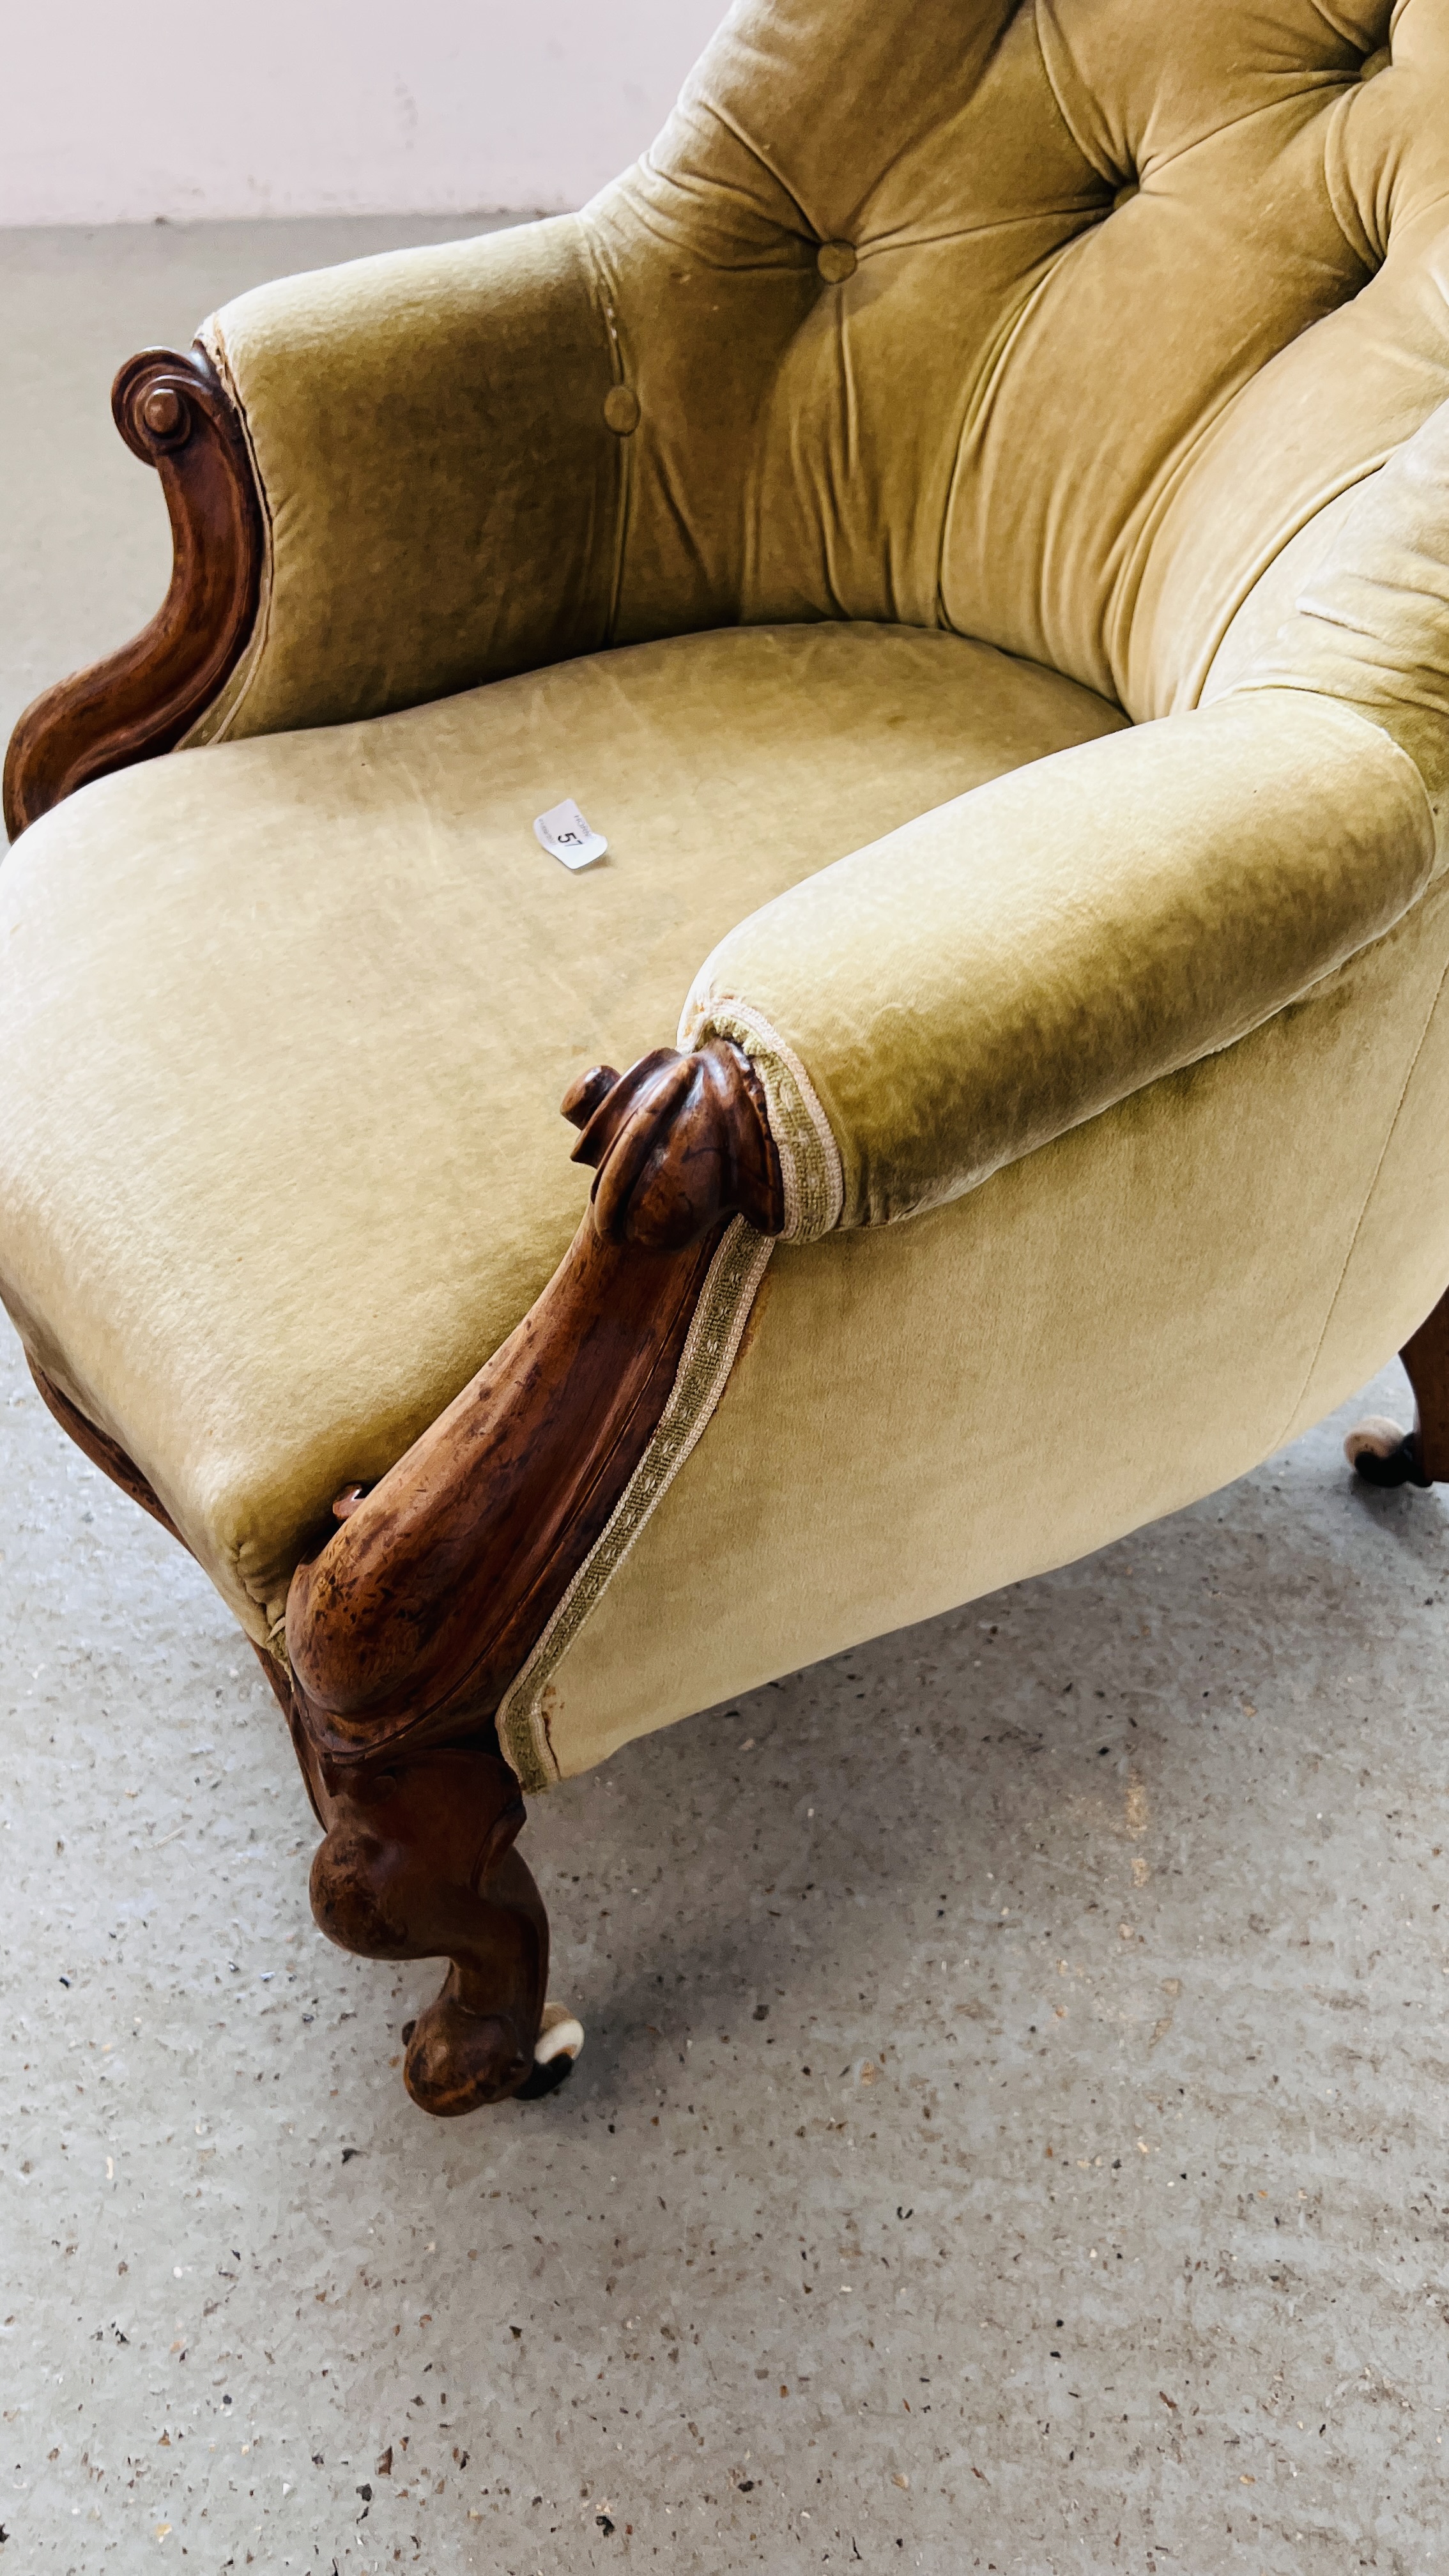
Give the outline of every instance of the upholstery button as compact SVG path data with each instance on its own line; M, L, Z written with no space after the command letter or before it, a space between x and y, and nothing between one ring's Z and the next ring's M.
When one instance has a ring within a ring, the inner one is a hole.
M1371 80L1379 73L1390 67L1391 55L1389 47L1385 46L1365 58L1360 68L1359 79L1364 82Z
M1115 192L1112 202L1112 212L1120 209L1139 195L1140 191L1139 184L1135 179L1126 183Z
M853 246L843 241L828 241L820 245L816 261L818 272L823 281L832 285L844 282L854 274L857 264L857 255Z
M640 416L640 404L636 392L629 386L617 384L611 388L604 401L604 419L610 430L622 437L631 434L637 426Z

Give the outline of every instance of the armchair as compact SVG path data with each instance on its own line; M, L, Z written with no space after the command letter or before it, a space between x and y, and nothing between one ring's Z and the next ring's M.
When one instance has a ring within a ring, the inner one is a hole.
M1449 19L1440 0L1222 0L1182 21L1143 0L930 0L916 9L741 0L650 155L576 217L278 282L212 316L192 353L143 352L116 382L121 432L159 471L176 531L173 588L145 636L35 703L10 745L0 897L0 1288L44 1396L84 1450L190 1548L234 1610L279 1697L322 1831L311 1891L322 1928L365 1955L451 1962L407 2044L409 2092L445 2115L558 2082L583 2034L547 1989L548 1922L517 1844L523 1801L638 1736L806 1662L1074 1557L1245 1472L1404 1346L1420 1416L1349 1444L1378 1482L1449 1475L1449 387ZM532 819L568 795L609 840L607 860L575 875L540 850Z

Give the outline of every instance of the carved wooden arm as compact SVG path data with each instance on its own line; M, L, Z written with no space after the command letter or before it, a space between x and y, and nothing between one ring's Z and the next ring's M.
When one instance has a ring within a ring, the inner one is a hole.
M535 1882L514 1845L525 1814L515 1775L500 1755L492 1713L622 1494L664 1410L709 1264L735 1213L768 1235L783 1227L783 1187L761 1089L746 1058L725 1041L688 1056L661 1049L621 1077L601 1066L570 1086L563 1113L583 1129L574 1155L597 1172L589 1209L561 1266L523 1322L456 1400L375 1487L347 1486L332 1505L341 1528L294 1576L286 1617L292 1676L258 1648L259 1659L287 1717L309 1795L325 1834L310 1874L314 1915L333 1940L368 1957L451 1960L443 1989L407 2032L406 2087L423 2108L445 2117L514 2095L547 2092L568 2071L569 2057L535 2058L547 1991L548 1922ZM170 1530L174 1527L139 1468L34 1367L42 1395L86 1455Z
M599 1067L569 1088L563 1113L583 1129L574 1155L596 1171L589 1209L562 1264L518 1329L376 1487L347 1486L332 1506L342 1526L294 1576L287 1609L294 1741L326 1832L312 1871L313 1911L333 1938L370 1956L452 1956L448 1981L410 2034L404 2080L424 2108L450 2114L555 2080L564 2066L529 2073L547 1986L547 1923L531 1877L512 1844L524 1812L513 1775L499 1758L492 1720L501 1697L606 1524L662 1416L712 1257L736 1212L771 1235L783 1226L783 1183L759 1085L744 1055L722 1040L689 1057L661 1049L622 1076Z
M401 1742L452 1740L488 1724L504 1690L613 1511L666 1403L702 1284L726 1224L740 1211L762 1232L777 1233L784 1219L780 1171L757 1082L743 1055L723 1041L691 1057L659 1050L621 1077L601 1067L570 1088L563 1112L584 1128L574 1155L597 1170L589 1211L560 1267L518 1329L371 1492L349 1487L334 1505L343 1527L293 1578L287 1613L288 1648L308 1735L331 1754L376 1754Z
M111 402L118 429L135 455L158 470L170 513L174 551L171 581L162 607L144 631L113 656L51 687L23 713L11 739L4 768L4 819L11 838L90 780L172 748L220 689L244 647L256 614L263 557L263 522L253 469L235 409L205 353L198 347L188 354L154 348L129 359L116 376Z

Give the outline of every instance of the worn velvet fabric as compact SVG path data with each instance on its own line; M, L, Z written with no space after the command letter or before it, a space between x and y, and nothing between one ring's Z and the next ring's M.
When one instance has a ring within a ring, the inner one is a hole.
M524 1671L505 1712L511 1754L533 1785L585 1770L634 1737L836 1651L1069 1561L1225 1485L1340 1404L1417 1326L1449 1280L1449 883L1441 880L1388 937L1235 1047L1164 1079L910 1224L854 1229L774 1253L741 1356L709 1428L565 1653Z
M578 216L449 248L411 251L259 289L216 316L210 336L243 401L271 507L274 545L269 607L232 729L266 731L375 713L568 652L729 622L849 618L948 626L1061 670L1145 718L1193 706L1228 623L1291 537L1419 427L1445 397L1445 233L1449 218L1449 14L1434 0L1225 0L1177 11L1150 0L757 0L730 12L654 149ZM635 394L638 426L620 438L604 409L615 384Z
M340 1482L377 1475L517 1321L561 1251L582 1196L555 1119L563 1083L592 1059L728 1032L754 1053L792 1177L792 1215L727 1392L657 1508L620 1536L583 1618L554 1624L509 1694L505 1740L524 1775L542 1781L746 1682L1092 1545L1248 1466L1387 1355L1449 1278L1445 841L1449 770L1449 10L1438 0L1227 0L1184 13L1150 0L758 0L731 11L653 152L576 217L267 286L214 316L205 336L241 410L267 508L264 598L246 654L184 754L85 791L25 838L0 889L0 1285L37 1358L140 1463L256 1637L274 1635L288 1575ZM537 851L531 817L568 793L611 840L605 869L568 879Z
M1390 926L1425 885L1435 852L1425 787L1412 761L1363 718L1320 697L1266 692L1229 697L1211 711L1159 721L1002 778L818 873L731 932L705 966L683 1021L689 1040L747 1032L757 1012L806 1068L844 1163L844 1222L879 1223L936 1205L1160 1075L1238 1038Z
M1121 715L1078 685L946 633L835 625L723 631L577 660L372 723L245 742L140 766L80 792L26 834L0 872L0 1271L8 1306L41 1364L139 1464L258 1642L278 1628L291 1571L343 1483L379 1476L512 1330L565 1251L586 1199L558 1102L580 1069L666 1044L694 967L738 914L915 810L1048 752L1120 728ZM543 855L530 826L565 791L608 830L608 859L577 876Z

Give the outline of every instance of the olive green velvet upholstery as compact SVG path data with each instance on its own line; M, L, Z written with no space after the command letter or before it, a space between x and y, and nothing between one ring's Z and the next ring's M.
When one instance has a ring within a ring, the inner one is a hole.
M727 936L704 969L684 1022L691 1042L729 1033L747 1044L758 1017L805 1067L843 1161L843 1222L882 1223L936 1205L1156 1077L1241 1036L1391 924L1426 884L1435 851L1431 816L1419 771L1380 731L1325 698L1269 693L1231 695L1210 712L1166 720L1057 758L924 816L790 890Z
M838 625L727 630L576 660L367 724L254 740L140 766L81 792L24 834L0 872L0 1269L10 1310L44 1369L135 1459L258 1643L277 1633L294 1564L344 1482L380 1475L515 1326L562 1257L584 1207L589 1175L573 1164L558 1101L580 1068L668 1043L691 973L736 916L930 802L1122 725L1120 713L1074 683L944 632ZM543 856L530 824L565 789L608 826L609 859L579 876Z
M1067 673L1143 718L1192 707L1229 620L1296 530L1386 458L1444 398L1444 238L1449 187L1449 20L1441 1L1209 0L1187 12L1131 0L749 0L726 19L653 151L578 217L266 286L215 317L209 341L243 397L274 523L270 599L232 729L268 731L377 713L567 653L726 623L838 618L948 626ZM615 384L634 394L638 426L618 436L605 414Z
M740 1358L713 1421L584 1623L558 1622L511 1693L506 1732L514 1763L535 1784L584 1770L628 1739L811 1661L1072 1559L1223 1486L1346 1399L1425 1317L1449 1275L1449 883L1441 879L1388 937L1237 1046L1160 1081L930 1214L775 1250Z
M1449 1276L1449 78L1449 0L919 0L745 0L723 25L653 152L576 217L270 285L212 317L205 338L244 418L268 515L264 596L244 658L182 754L84 791L27 835L0 878L0 1291L41 1364L136 1458L258 1642L275 1641L288 1577L339 1482L378 1475L516 1323L562 1250L582 1200L555 1104L588 1061L729 1033L755 1056L787 1170L789 1217L718 1410L701 1410L658 1507L622 1511L514 1682L500 1724L519 1774L538 1785L729 1691L1092 1546L1237 1474L1351 1389L1423 1318ZM541 857L531 818L568 793L611 840L605 866L575 879Z

